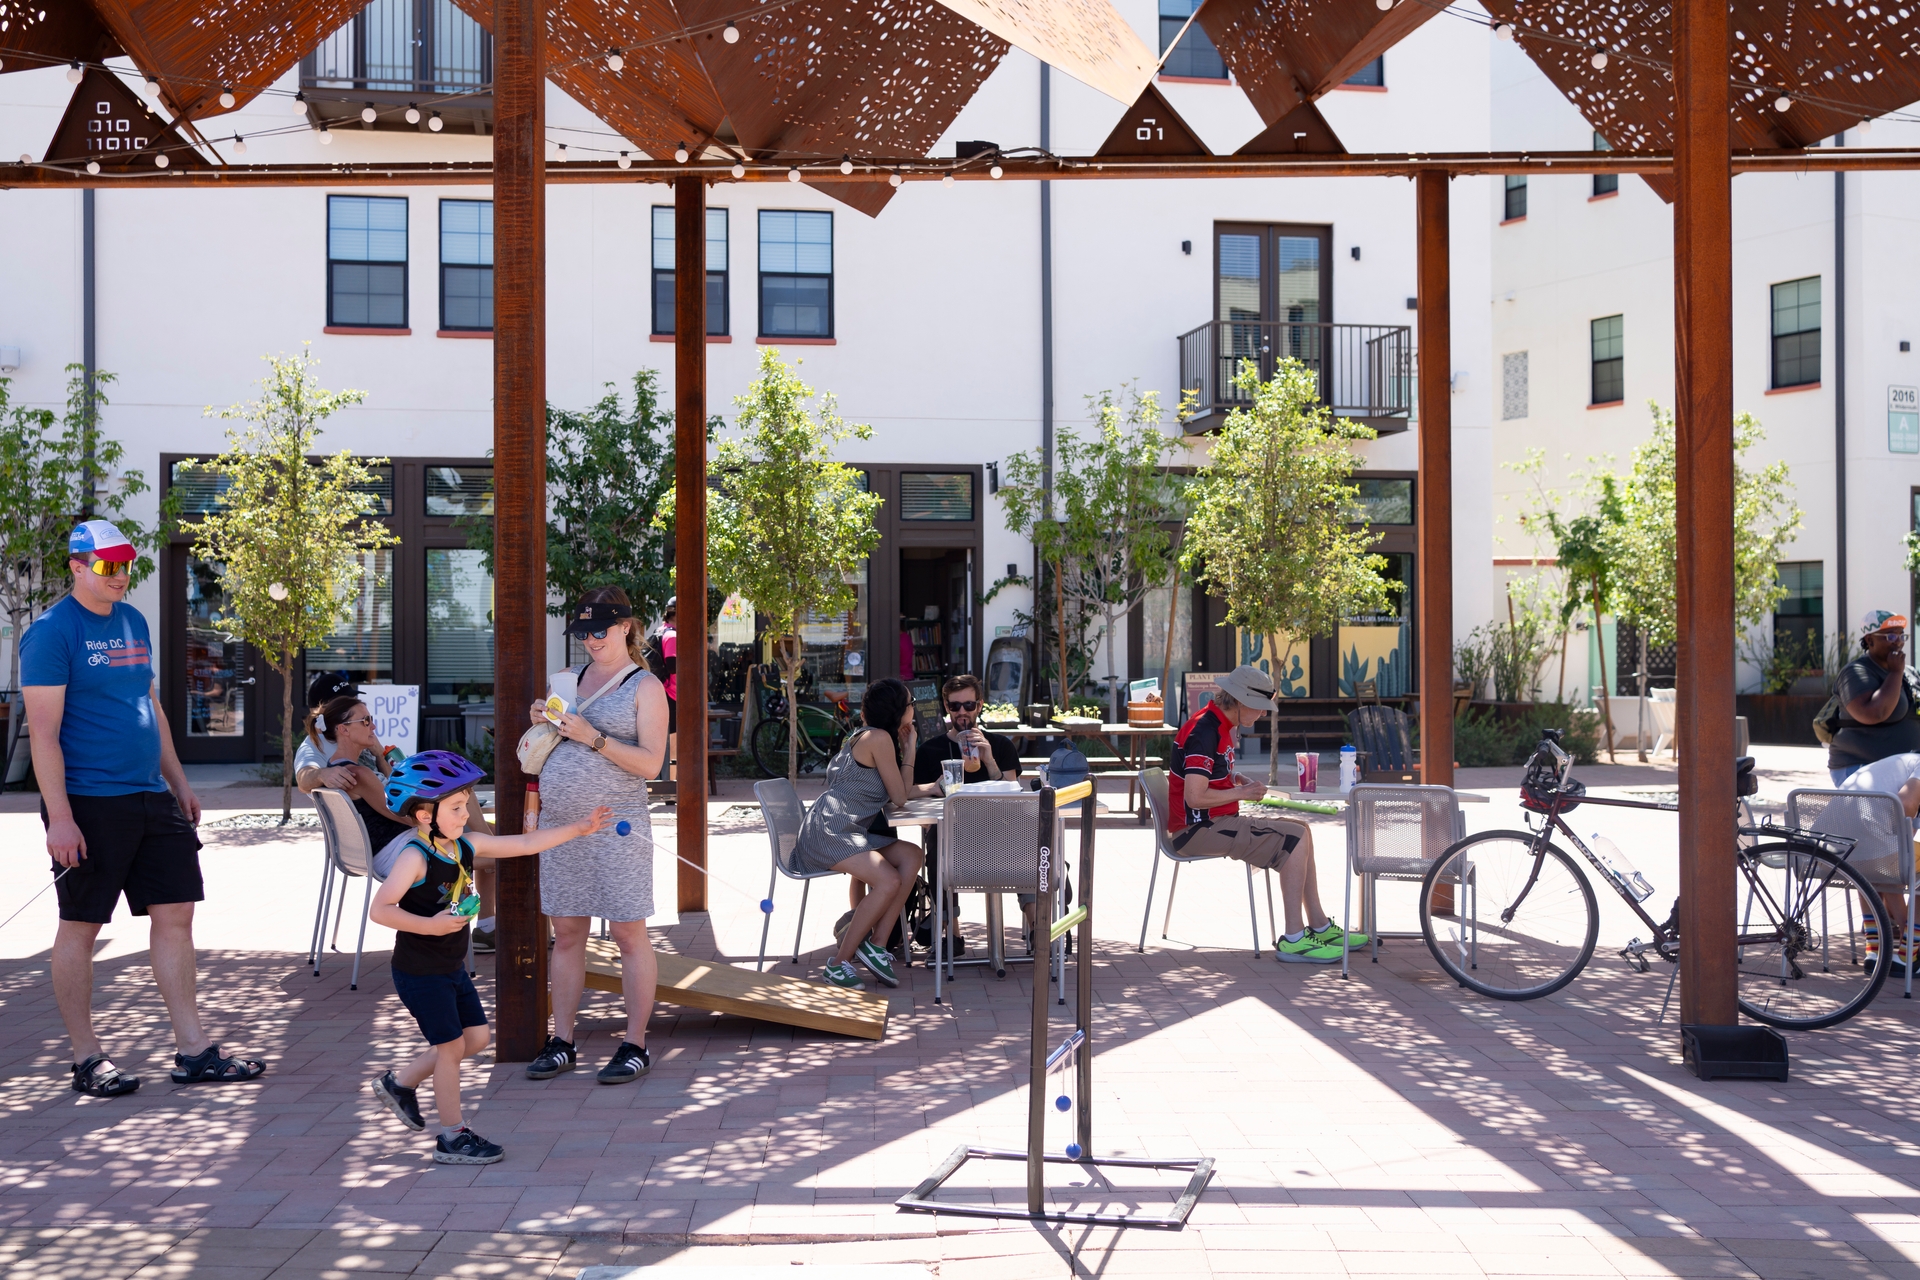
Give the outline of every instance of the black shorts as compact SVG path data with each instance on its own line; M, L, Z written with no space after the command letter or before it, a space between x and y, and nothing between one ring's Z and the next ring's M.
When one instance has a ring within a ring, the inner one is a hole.
M123 891L133 915L144 916L151 905L200 902L205 897L198 853L202 844L193 825L186 820L170 791L156 791L107 796L69 796L70 807L85 844L83 859L56 882L60 918L67 921L108 924ZM40 811L44 826L50 821L43 802ZM63 870L56 862L51 869L57 874Z
M438 1045L461 1039L466 1028L489 1025L479 996L469 974L463 969L451 974L415 975L396 970L389 971L396 993L416 1022L429 1045Z

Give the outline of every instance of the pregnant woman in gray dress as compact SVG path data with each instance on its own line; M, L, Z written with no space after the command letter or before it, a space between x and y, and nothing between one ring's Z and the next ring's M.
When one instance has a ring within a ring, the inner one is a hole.
M651 1069L644 1040L657 986L657 963L645 923L653 911L653 855L646 780L659 774L667 742L667 705L663 686L645 667L640 635L627 594L619 588L594 588L571 611L567 630L582 641L591 661L578 671L577 713L569 713L557 727L562 737L540 772L541 827L575 822L603 804L614 809L615 824L540 855L541 911L551 919L556 937L548 968L554 1031L526 1072L533 1079L549 1079L577 1066L574 1023L584 987L586 947L593 916L605 918L621 954L627 1027L609 1063L597 1073L600 1084L617 1084L637 1079ZM545 723L543 702L530 709L534 723ZM630 831L624 838L616 830L622 819Z
M869 830L888 802L903 804L908 798L939 794L938 784L915 785L908 781L915 750L913 705L909 691L900 680L885 679L868 686L862 704L864 728L850 735L829 765L826 791L813 805L801 827L794 856L797 868L812 872L837 871L851 875L869 888L839 942L835 958L824 970L827 981L841 987L860 988L864 985L850 962L856 959L889 987L899 984L884 944L891 922L899 916L924 859L918 846Z

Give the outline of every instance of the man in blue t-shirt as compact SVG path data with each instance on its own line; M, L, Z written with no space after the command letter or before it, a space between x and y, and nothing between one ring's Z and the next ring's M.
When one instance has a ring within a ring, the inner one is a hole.
M124 601L136 548L110 521L90 520L75 527L68 542L72 592L36 619L21 638L20 659L32 754L61 916L51 960L55 999L73 1044L73 1090L101 1098L131 1093L140 1081L118 1069L101 1047L91 1023L92 959L99 929L109 921L123 892L134 915L149 915L152 972L173 1022L178 1050L172 1078L178 1083L229 1082L257 1077L263 1064L223 1057L201 1028L195 1001L196 962L192 931L194 904L204 898L196 829L201 810L175 752L166 718L155 695L150 635L143 615Z

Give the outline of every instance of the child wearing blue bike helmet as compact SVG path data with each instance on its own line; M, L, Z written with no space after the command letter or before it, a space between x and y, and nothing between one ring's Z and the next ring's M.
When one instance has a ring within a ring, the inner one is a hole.
M441 1129L434 1152L435 1163L490 1164L503 1159L504 1150L465 1127L460 1106L459 1073L461 1061L482 1051L490 1041L487 1018L465 963L472 915L479 902L472 889L474 857L499 858L533 855L607 826L612 810L601 806L580 822L514 836L495 836L482 827L468 831L473 786L485 776L479 768L455 752L424 751L403 761L388 779L385 793L389 809L418 829L401 849L372 903L370 919L397 931L390 968L396 993L414 1018L430 1047L398 1071L389 1071L370 1083L374 1093L410 1130L425 1130L416 1088L431 1075Z

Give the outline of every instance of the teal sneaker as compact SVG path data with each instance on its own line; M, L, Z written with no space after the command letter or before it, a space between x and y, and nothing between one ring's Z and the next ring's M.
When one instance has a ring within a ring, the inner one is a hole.
M899 985L890 954L868 940L860 943L856 949L855 958L868 969L882 982L892 988Z
M824 976L827 982L838 987L854 990L864 990L864 985L852 965L848 963L836 961L827 965L824 970Z
M1330 919L1321 929L1307 931L1305 938L1319 942L1322 945L1351 951L1366 946L1370 938L1364 933L1344 931L1337 923Z
M1329 964L1338 962L1345 953L1342 948L1321 943L1312 933L1303 933L1299 939L1289 940L1284 936L1275 940L1276 958L1283 963Z

